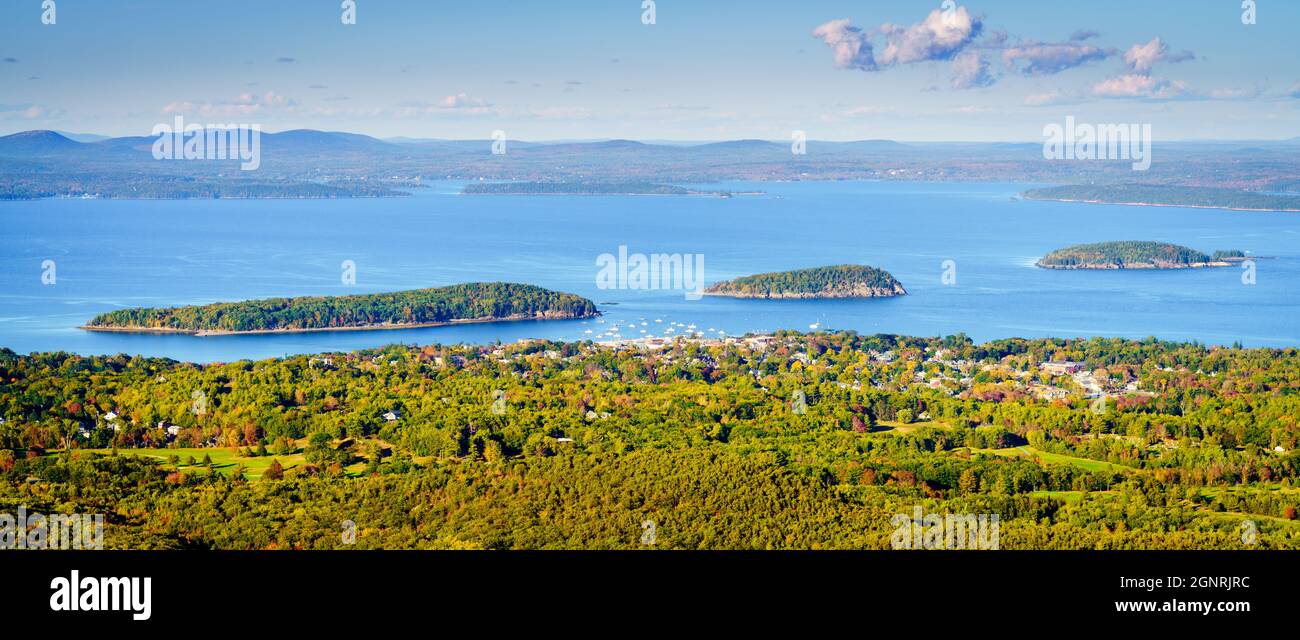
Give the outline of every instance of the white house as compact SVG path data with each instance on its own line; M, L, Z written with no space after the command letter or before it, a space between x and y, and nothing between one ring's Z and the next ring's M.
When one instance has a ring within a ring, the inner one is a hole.
M382 417L388 422L395 422L401 418L400 412L396 411L390 411L383 414Z
M1062 361L1060 362L1043 362L1039 368L1045 372L1055 375L1069 375L1077 373L1083 369L1083 364L1069 361Z

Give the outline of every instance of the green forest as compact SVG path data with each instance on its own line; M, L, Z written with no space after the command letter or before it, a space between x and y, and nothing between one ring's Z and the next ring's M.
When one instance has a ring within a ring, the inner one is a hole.
M373 294L284 298L168 308L137 308L117 310L99 315L86 324L87 329L152 329L229 332L267 330L299 330L440 323L462 320L535 319L564 319L590 317L598 314L594 302L572 294L557 292L530 285L496 282L462 284L437 288Z
M1117 241L1076 245L1052 251L1038 260L1038 266L1052 268L1123 268L1148 267L1173 268L1208 264L1212 262L1211 256L1193 249L1169 243L1145 241ZM1217 251L1215 257L1245 255L1238 251Z
M1097 184L1093 185L1069 185L1026 190L1021 196L1031 199L1076 201L1129 204L1143 204L1252 210L1287 211L1300 211L1300 196L1201 186L1153 184Z
M788 332L768 340L676 341L664 350L616 349L593 344L526 341L510 345L391 347L357 352L202 365L155 358L0 353L0 511L104 513L107 548L323 549L328 548L469 549L889 549L892 517L921 506L928 513L997 513L1003 549L1299 549L1300 351L1113 339L1013 339L977 344L960 335L943 338ZM1092 377L1127 392L1098 400L1086 398L1047 362L1079 362ZM1053 400L1038 400L1024 389L1049 383L1071 392ZM349 521L357 527L353 545L339 535Z
M706 290L706 294L727 296L760 298L787 297L867 297L901 295L906 293L902 286L890 273L874 267L862 265L837 265L780 272L756 274L714 284Z

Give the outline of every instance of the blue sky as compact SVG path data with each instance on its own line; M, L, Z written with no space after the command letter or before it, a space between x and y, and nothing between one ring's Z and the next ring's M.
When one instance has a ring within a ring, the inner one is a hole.
M938 2L899 0L816 1L656 0L656 24L642 25L642 0L475 2L357 0L357 24L341 25L340 0L225 1L55 0L57 24L43 26L41 0L7 0L0 5L0 133L40 128L114 135L147 134L154 124L182 115L190 122L256 123L271 131L302 127L395 136L484 139L499 128L516 140L630 138L650 140L787 139L797 128L813 139L984 140L1040 141L1043 126L1071 115L1081 122L1151 123L1155 139L1273 139L1300 136L1300 64L1295 35L1300 23L1300 1L1258 0L1255 25L1243 25L1239 0L958 1L947 11Z

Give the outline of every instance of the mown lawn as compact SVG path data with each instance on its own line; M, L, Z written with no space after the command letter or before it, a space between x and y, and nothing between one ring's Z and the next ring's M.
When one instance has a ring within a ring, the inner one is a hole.
M169 461L172 456L177 456L180 462L175 468L185 473L210 473L209 469L203 465L204 456L209 456L212 462L212 470L229 476L241 465L246 467L245 476L252 480L260 479L273 460L278 460L285 471L304 465L306 461L301 452L285 455L275 455L244 457L238 456L238 449L224 448L178 448L174 449L118 449L118 455L132 455L159 459L165 466L172 467ZM359 475L366 465L362 462L345 467L345 471L351 475ZM106 454L111 454L111 449L90 449L81 451ZM194 458L195 464L188 464L190 456Z
M1001 449L971 449L972 452L989 454L1007 457L1022 457L1040 460L1048 464L1065 464L1072 465L1090 472L1122 472L1131 470L1131 467L1095 460L1042 451L1030 446L1020 446Z
M879 421L875 429L876 433L891 433L895 434L906 435L924 427L932 427L942 429L948 428L948 425L937 421L924 421L909 423L904 423L893 421Z

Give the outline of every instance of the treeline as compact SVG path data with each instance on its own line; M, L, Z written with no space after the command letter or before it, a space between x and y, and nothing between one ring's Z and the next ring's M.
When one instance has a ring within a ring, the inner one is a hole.
M1190 248L1168 243L1145 241L1116 241L1075 245L1050 252L1040 259L1039 265L1053 267L1086 266L1114 266L1120 268L1127 266L1147 266L1204 264L1211 261L1210 256Z
M1138 184L1098 184L1094 185L1069 185L1026 190L1022 195L1031 199L1083 201L1103 203L1142 204L1258 210L1300 211L1300 196L1262 193L1235 189L1174 185Z
M457 320L542 318L549 319L589 317L597 313L594 303L578 296L529 285L497 282L463 284L437 288L375 294L282 298L170 308L137 308L117 310L99 315L86 324L87 328L123 328L213 331L295 330L440 323Z
M649 182L619 181L608 182L600 181L563 182L557 181L535 181L533 182L473 182L463 186L462 193L474 195L492 194L501 195L711 195L727 196L731 194L724 191L701 191L673 185Z
M261 180L207 176L141 174L137 172L107 173L92 172L69 174L60 173L0 172L0 200L18 200L63 197L91 197L111 199L245 199L298 198L317 199L406 196L410 194L392 189L376 181L369 182L356 180L326 184L288 179L269 179Z

